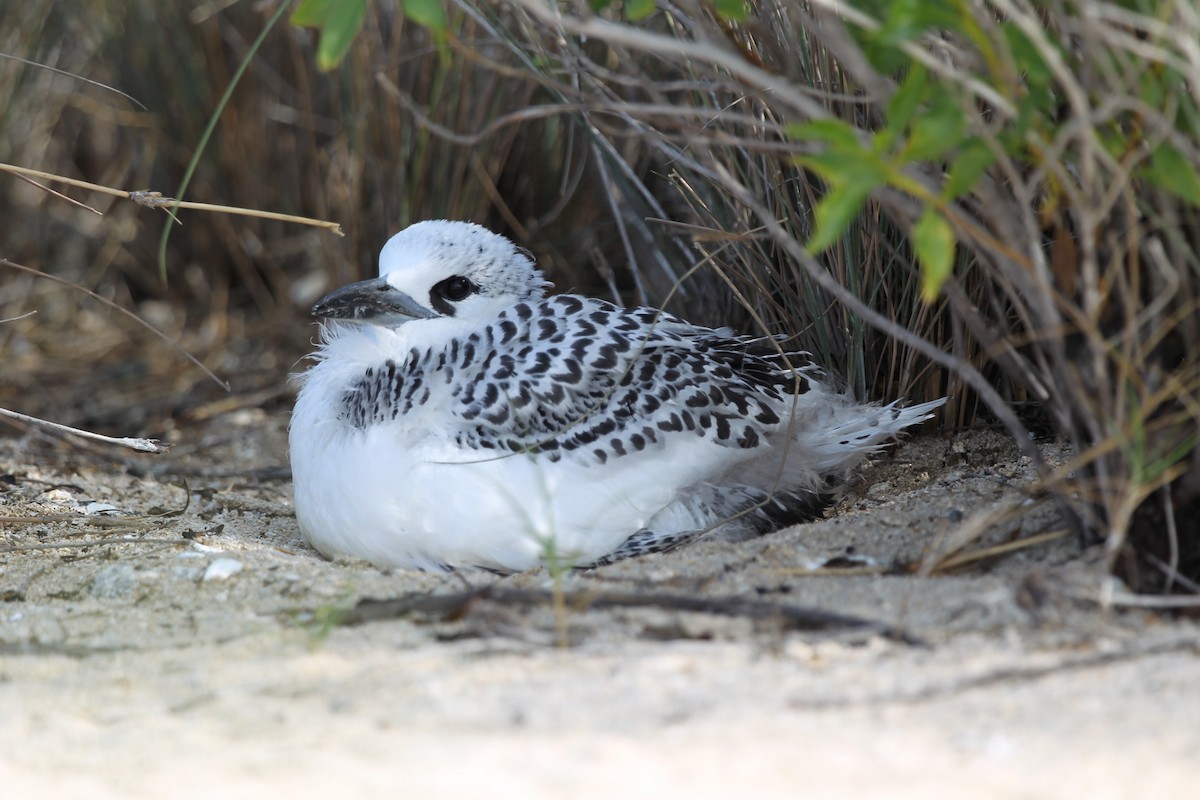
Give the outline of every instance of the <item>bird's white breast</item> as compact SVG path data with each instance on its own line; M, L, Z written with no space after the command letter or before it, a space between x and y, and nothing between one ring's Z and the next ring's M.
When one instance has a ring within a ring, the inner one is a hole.
M320 362L307 372L294 412L290 435L297 519L309 543L328 556L355 556L378 564L432 569L472 565L519 572L556 558L560 563L589 564L611 552L672 501L678 489L704 477L714 445L700 438L676 443L667 461L659 450L633 454L599 469L586 460L465 449L452 442L451 433L440 427L436 400L399 418L359 428L341 418L345 391L382 352L406 352L410 344L398 331L370 330L334 335L326 345Z

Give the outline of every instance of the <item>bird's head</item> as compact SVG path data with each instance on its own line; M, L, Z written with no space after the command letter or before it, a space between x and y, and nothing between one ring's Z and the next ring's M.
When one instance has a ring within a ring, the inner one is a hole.
M465 320L489 318L517 302L541 299L550 285L535 267L529 254L504 237L473 223L440 220L415 223L392 237L380 252L380 277L344 286L316 302L311 313L320 318L353 321L394 328L412 320L450 317Z

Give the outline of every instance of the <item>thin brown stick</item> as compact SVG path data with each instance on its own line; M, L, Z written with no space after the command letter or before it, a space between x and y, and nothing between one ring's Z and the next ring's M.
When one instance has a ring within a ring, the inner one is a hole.
M76 542L50 542L8 546L0 547L0 554L15 552L63 549L76 549L92 547L102 547L112 545L134 544L183 545L191 545L187 539L155 539L139 538L137 539L106 539L98 541Z
M129 437L111 437L77 428L12 411L4 408L0 408L0 416L51 429L56 431L91 440L116 445L137 451L156 454L166 453L172 446L152 439Z
M921 644L920 640L908 633L885 623L820 609L745 599L649 593L601 592L576 592L565 595L562 600L565 606L578 610L644 607L764 620L774 619L795 630L816 631L845 629L869 632L910 644ZM339 618L342 625L353 625L417 614L433 615L445 618L458 618L469 612L475 602L488 601L507 606L538 606L553 603L555 599L551 591L499 589L492 586L481 589L444 594L417 593L387 600L364 599Z
M33 310L17 316L8 318L0 319L0 324L9 323L32 317L36 315L37 311Z
M178 208L239 215L306 225L325 229L338 236L345 236L339 223L293 215L229 206L178 200L163 196L160 192L141 190L127 191L5 163L0 163L0 172L6 172L21 176L30 176L49 181L57 182L131 200L139 205L152 208L173 209Z
M978 550L956 553L945 558L934 566L931 572L938 572L945 571L978 561L1005 555L1060 539L1069 535L1073 532L1067 528L1061 528L1053 531L1023 538L1007 543L982 548Z

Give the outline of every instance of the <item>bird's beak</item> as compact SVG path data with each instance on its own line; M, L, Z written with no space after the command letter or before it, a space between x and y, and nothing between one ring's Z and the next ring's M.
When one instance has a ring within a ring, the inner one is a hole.
M347 285L325 296L312 307L312 314L318 318L358 321L376 325L394 327L412 320L434 317L435 313L419 304L408 295L394 288L381 277Z

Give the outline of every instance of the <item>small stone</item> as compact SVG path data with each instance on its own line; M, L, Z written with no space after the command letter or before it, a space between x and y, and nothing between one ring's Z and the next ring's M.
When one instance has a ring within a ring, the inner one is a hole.
M89 590L91 595L98 598L117 598L129 595L137 588L139 581L137 573L133 566L125 563L117 563L100 569L94 576Z
M172 568L172 575L178 578L191 581L197 581L202 579L204 572L201 568L188 566L176 566Z
M893 487L890 481L882 481L873 485L868 489L867 494L869 497L878 498L885 496L893 491Z
M204 581L222 580L231 577L244 569L244 565L241 561L231 558L218 558L209 564L204 573L203 578Z

